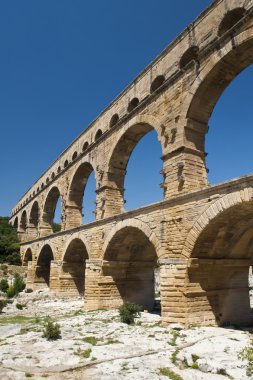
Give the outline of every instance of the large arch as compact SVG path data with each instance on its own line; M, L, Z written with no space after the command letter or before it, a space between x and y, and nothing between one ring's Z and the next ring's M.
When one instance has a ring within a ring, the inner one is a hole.
M158 259L158 255L155 247L150 238L139 228L134 226L127 225L117 230L110 240L105 243L105 251L103 263L103 275L111 279L110 286L110 298L109 303L115 307L125 301L133 302L141 305L144 309L153 310L155 298L154 289L154 269Z
M86 260L89 258L86 246L81 239L76 237L69 242L64 254L61 273L60 278L60 288L63 293L65 297L83 297L85 293L85 274Z
M249 195L248 188L243 191L224 196L207 209L203 215L195 222L186 242L188 251L190 240L191 252L188 268L189 289L195 289L195 294L189 293L189 309L190 313L189 322L224 325L233 324L246 325L252 323L253 317L250 307L249 288L248 284L249 268L252 264L253 250L253 209L252 188ZM201 304L201 314L199 312Z
M29 226L30 234L34 236L37 236L39 221L39 205L37 201L34 201L34 202L31 209L29 219Z
M27 231L28 223L27 213L25 209L22 213L20 220L19 231L19 232L24 233Z
M217 50L211 52L211 56L207 57L200 54L200 64L198 70L198 74L190 89L185 96L183 103L181 115L186 118L184 130L186 145L197 150L198 156L196 159L199 169L196 175L196 180L198 179L203 188L203 180L207 185L207 178L205 146L205 137L208 130L208 124L214 108L219 99L224 91L237 75L253 63L253 29L252 25L248 25L246 31L233 32L233 37L229 36L228 38L221 40ZM245 29L247 24L244 24Z
M54 186L49 191L46 198L44 205L42 218L43 222L43 230L47 233L53 233L54 229L54 220L55 212L58 200L62 197L61 196L60 191L58 187Z
M49 288L50 286L50 277L51 261L55 260L54 259L54 256L53 251L49 244L47 244L42 247L37 260L37 264L36 266L34 283L36 289L45 288Z
M128 162L134 149L140 140L150 131L156 131L158 141L161 141L161 132L160 123L154 118L150 116L143 117L142 115L134 118L121 133L113 147L109 156L108 166L106 170L108 174L108 183L107 196L109 196L109 192L111 192L111 196L113 200L113 213L119 213L124 211L124 183ZM161 145L163 156L163 146ZM112 200L107 203L111 204Z
M89 178L91 174L94 170L91 164L87 162L84 162L78 167L73 176L71 182L69 189L68 198L66 209L66 222L67 228L71 228L79 226L82 224L82 216L83 218L82 212L83 198L86 185Z

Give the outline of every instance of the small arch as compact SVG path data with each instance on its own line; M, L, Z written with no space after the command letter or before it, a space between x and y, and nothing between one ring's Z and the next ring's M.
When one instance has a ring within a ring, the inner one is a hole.
M95 137L95 141L96 141L101 137L103 133L101 129L97 129L99 130L97 131Z
M37 187L37 194L40 190L39 187Z
M158 75L152 82L150 89L150 92L151 94L157 90L165 81L165 79L164 75Z
M58 175L61 171L61 167L59 166L57 170Z
M76 159L78 155L77 151L75 151L72 156L72 161L76 160Z
M198 59L198 54L199 50L198 46L194 46L196 45L189 47L182 56L180 60L179 65L180 69L182 69L186 67L189 63L193 61L197 61Z
M41 184L41 189L45 188L44 187L44 183Z
M53 251L52 251L51 247L47 244L41 249L38 259L35 273L35 277L34 281L36 289L48 287L50 286L50 271L51 263L54 259Z
M46 184L50 183L49 182L49 178L47 176L46 180Z
M119 119L119 115L117 113L113 115L110 121L109 126L111 128L118 123Z
M20 230L21 232L25 232L27 228L27 212L24 210L22 213L20 223Z
M87 150L89 146L89 144L86 140L83 145L82 150L83 152Z
M69 190L68 200L70 208L67 208L67 215L66 217L68 228L76 227L82 224L82 206L84 193L87 182L90 176L93 171L93 166L89 163L85 162L80 165L76 171L72 179Z
M51 177L52 181L55 177L55 173L53 172L52 172Z
M43 226L44 230L48 230L48 233L51 233L55 231L54 220L55 212L58 201L61 197L59 189L55 186L56 187L51 188L47 195L44 206L43 213Z
M16 217L14 221L13 226L15 229L18 229L18 217Z
M31 262L32 260L32 252L30 248L28 248L25 253L24 257L23 258L23 266L28 266L28 262Z
M245 8L241 7L238 7L226 13L219 26L218 31L218 36L220 37L223 35L233 27L244 15L246 11Z
M39 218L39 206L37 201L35 201L31 209L29 221L31 225L32 228L33 226L36 230L38 228Z
M64 255L62 268L63 276L63 283L61 287L66 296L84 296L85 290L85 263L88 258L88 253L85 245L82 240L78 238L74 238L69 244ZM66 291L64 290L64 286L68 290Z
M64 168L66 168L68 165L69 164L68 160L65 160L64 164Z
M127 111L130 112L136 108L137 107L139 103L139 99L136 97L134 98L129 102Z

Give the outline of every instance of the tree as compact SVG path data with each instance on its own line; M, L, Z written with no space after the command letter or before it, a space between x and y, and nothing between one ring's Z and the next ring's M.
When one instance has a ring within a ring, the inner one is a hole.
M21 264L21 262L19 250L19 244L16 229L12 227L9 223L9 218L7 217L0 217L0 263L2 263L6 262L10 264L22 265Z

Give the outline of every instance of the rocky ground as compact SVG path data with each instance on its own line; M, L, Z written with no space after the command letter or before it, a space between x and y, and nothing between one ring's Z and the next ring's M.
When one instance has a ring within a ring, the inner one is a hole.
M56 299L50 295L48 291L29 293L22 293L13 303L8 305L0 316L0 380L25 379L30 376L36 379L91 379L113 380L124 379L183 379L187 380L214 379L249 379L246 373L249 364L247 359L240 360L237 355L246 347L251 347L251 335L249 331L236 330L231 328L194 328L183 330L176 326L160 327L160 316L154 314L142 313L134 326L129 326L120 322L117 310L89 312L83 312L83 300L69 301ZM62 338L55 341L47 341L42 335L47 316L51 316L60 325ZM16 303L26 305L22 310L17 310Z

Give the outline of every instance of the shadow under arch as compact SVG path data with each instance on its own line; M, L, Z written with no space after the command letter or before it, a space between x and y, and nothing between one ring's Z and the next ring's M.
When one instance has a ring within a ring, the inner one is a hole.
M89 258L86 246L83 241L79 238L74 238L68 245L66 250L64 254L61 273L60 278L60 288L65 298L66 297L84 297L85 291L85 275L86 261Z
M83 217L82 213L84 192L85 192L86 185L91 174L94 170L92 165L88 162L84 162L78 167L73 176L71 182L69 189L68 198L66 209L66 224L67 228L73 228L82 225L82 217Z
M155 298L154 287L154 271L158 258L157 252L155 247L148 237L143 231L136 227L130 226L125 226L117 231L108 243L105 252L103 264L103 275L112 279L110 296L111 300L108 302L115 307L119 306L122 302L127 301L136 303L140 305L145 309L153 311Z
M152 124L153 118L152 118L151 122L143 120L136 118L133 122L121 135L114 146L112 151L110 155L108 166L108 186L109 184L108 195L112 198L111 202L108 202L110 205L113 201L113 208L110 213L116 214L120 213L124 211L124 185L127 166L131 155L133 151L141 139L151 131L155 131L159 142L161 141L161 137L157 121ZM163 154L163 147L161 143L161 149Z
M46 244L41 250L38 257L37 262L35 273L35 279L34 281L35 289L48 288L50 287L50 275L51 263L54 259L54 257L52 249L49 244Z
M32 262L33 257L32 252L33 251L29 248L28 248L25 253L22 261L22 265L24 266L28 266L28 263L31 262Z
M193 245L188 267L189 285L190 289L194 289L194 292L188 292L190 311L189 324L215 324L221 326L234 324L239 325L248 325L252 324L253 316L250 305L248 278L253 255L253 200L245 202L239 202L221 211L208 222L199 233Z
M46 198L44 205L42 217L42 228L45 234L50 234L54 232L54 219L56 208L58 201L61 197L60 191L58 187L54 186L49 191Z

